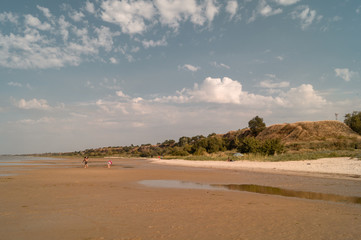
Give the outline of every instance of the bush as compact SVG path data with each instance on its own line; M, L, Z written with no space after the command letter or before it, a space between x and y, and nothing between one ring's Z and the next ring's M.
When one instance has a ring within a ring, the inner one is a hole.
M262 145L262 153L266 155L273 155L278 154L284 152L284 146L281 142L280 139L270 139L265 141L264 141Z
M242 141L240 145L237 150L243 153L259 153L265 155L273 155L284 152L284 146L281 142L280 139L269 139L264 141L260 141L253 137L247 137L242 140Z
M242 140L240 145L237 149L239 152L244 153L255 153L260 152L261 145L260 141L259 141L253 137L247 137Z
M350 127L351 129L359 134L361 134L361 112L354 111L352 114L349 113L345 115L345 118L344 123Z

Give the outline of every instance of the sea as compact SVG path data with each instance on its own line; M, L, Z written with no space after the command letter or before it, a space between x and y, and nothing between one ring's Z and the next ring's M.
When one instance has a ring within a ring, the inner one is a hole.
M0 177L17 175L15 174L18 174L13 172L26 171L32 169L35 167L39 168L43 167L52 166L57 163L57 161L61 160L60 158L40 157L31 156L17 155L0 155ZM43 161L40 164L39 161Z

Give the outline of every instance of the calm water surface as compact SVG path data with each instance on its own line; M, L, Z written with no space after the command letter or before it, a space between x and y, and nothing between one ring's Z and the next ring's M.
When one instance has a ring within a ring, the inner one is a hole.
M49 163L39 163L36 161L51 161L49 162L60 160L59 158L39 157L27 156L7 155L0 155L0 176L9 176L16 175L9 172L14 169L10 168L13 167L18 167L15 169L18 170L29 170L25 167L32 166L49 166L55 164Z
M275 187L265 186L250 184L204 184L189 182L174 180L145 180L138 182L141 184L150 187L168 188L189 189L217 190L224 190L239 191L281 196L299 198L313 200L319 200L335 202L350 203L357 204L361 204L361 197L344 196L340 195L313 192L301 191L279 188Z

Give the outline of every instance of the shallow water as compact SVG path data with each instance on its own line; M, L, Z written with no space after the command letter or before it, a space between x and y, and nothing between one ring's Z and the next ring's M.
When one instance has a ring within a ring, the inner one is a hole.
M21 162L30 161L47 160L60 160L59 158L41 157L26 156L12 155L0 155L0 163L5 162L10 163Z
M59 158L41 157L26 156L10 155L0 155L0 177L17 175L9 172L15 171L13 170L20 171L29 170L29 167L40 166L50 166L55 164L55 161L60 160ZM54 161L54 163L40 163L36 161ZM11 167L16 167L16 169L12 169Z
M319 200L335 202L350 203L357 204L361 204L361 197L344 196L340 195L312 192L291 190L267 186L256 185L250 184L204 184L189 182L174 180L145 180L138 182L141 184L150 187L170 188L187 189L219 190L241 191L245 192L249 192L262 194L275 195L287 197L299 198L313 200Z

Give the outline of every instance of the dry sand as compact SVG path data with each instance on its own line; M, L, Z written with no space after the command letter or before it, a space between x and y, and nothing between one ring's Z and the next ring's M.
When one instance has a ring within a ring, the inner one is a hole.
M226 191L203 189L180 189L149 187L139 184L143 180L178 180L198 183L219 184L254 184L278 187L289 189L361 197L361 180L354 178L338 178L305 176L290 174L285 171L279 172L253 171L255 166L246 169L233 167L239 162L232 162L232 169L200 168L154 164L150 161L130 159L113 159L114 166L110 169L106 169L105 160L90 159L89 168L85 169L78 166L82 159L69 159L51 167L35 168L29 171L20 171L18 175L0 177L0 240L79 239L87 240L174 239L195 239L199 240L226 239L295 239L343 239L361 239L361 205L330 202L235 191ZM317 163L313 161L307 167ZM18 171L14 166L13 171Z
M296 172L300 174L313 173L329 174L330 176L349 175L361 175L361 160L348 158L349 157L342 157L340 158L326 158L315 160L294 161L278 162L266 162L244 161L227 162L225 161L197 161L179 160L181 159L174 160L152 159L152 163L161 164L174 165L196 167L210 168L227 169L240 170L265 171L279 171Z

